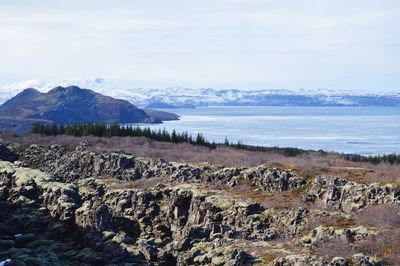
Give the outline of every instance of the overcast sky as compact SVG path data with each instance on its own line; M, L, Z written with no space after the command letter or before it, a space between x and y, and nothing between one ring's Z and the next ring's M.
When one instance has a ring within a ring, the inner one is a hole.
M70 77L101 77L114 84L127 87L154 87L161 88L172 86L256 89L281 88L329 88L377 90L394 90L400 87L400 0L391 0L204 0L160 1L76 0L61 1L49 0L1 0L0 5L0 83L36 78L44 80L64 79Z

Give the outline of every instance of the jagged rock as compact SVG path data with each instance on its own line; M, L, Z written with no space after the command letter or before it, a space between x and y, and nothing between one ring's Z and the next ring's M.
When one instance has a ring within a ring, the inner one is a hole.
M15 162L16 161L19 159L19 155L14 151L10 149L10 148L3 144L0 144L0 160L5 161Z
M134 243L133 239L128 236L127 233L120 231L112 238L112 241L118 244L132 244Z
M82 239L75 229L61 223L55 218L51 217L49 213L44 210L39 210L35 207L17 207L12 204L7 216L1 219L1 223L8 226L8 230L0 230L0 243L9 242L9 246L0 245L0 262L6 253L11 262L7 265L62 265L69 264L92 263L83 257L76 258L75 256L82 248ZM90 265L100 265L104 264L101 256L90 249L86 251L86 255L90 255L98 258Z
M269 192L278 191L285 191L293 189L301 186L305 184L306 182L305 178L300 177L295 174L294 173L278 169L271 169L261 166L254 169L248 169L244 174L245 179L253 180L253 186L260 188L263 191L271 191Z
M232 258L232 259L227 262L227 265L236 266L241 266L250 265L251 259L250 259L248 254L245 252L241 250L241 251L234 250L233 252L228 255Z
M190 182L199 183L204 181L216 184L225 184L230 187L236 186L240 183L239 178L242 174L245 178L253 180L253 185L257 188L264 191L283 191L293 189L305 184L305 179L288 170L273 169L263 166L248 169L244 168L220 168L214 169L208 165L193 166L186 164L175 164L169 163L163 160L147 160L140 158L136 158L132 155L120 153L104 153L98 154L89 150L90 144L85 141L74 150L70 151L59 145L54 145L50 147L37 145L32 145L20 151L20 159L27 166L40 169L46 172L50 172L54 175L68 182L79 179L99 176L106 177L111 177L122 180L136 180L144 178L163 177L169 177L170 180L182 182Z
M400 202L399 186L397 185L388 184L382 185L375 183L368 185L360 184L336 177L324 176L318 176L315 180L312 187L308 193L308 197L320 200L324 204L328 207L342 210L347 213L359 210L364 207L374 204L381 204L389 202Z
M2 186L1 188L0 186L0 201L6 201L9 196L9 192L6 186Z
M287 256L276 259L272 262L272 266L323 266L329 264L321 258L317 256L305 255L289 255Z
M176 169L173 165L161 160L147 160L136 158L131 155L120 153L106 153L98 154L88 150L89 144L83 141L75 150L70 151L59 145L54 145L50 147L37 145L32 145L22 150L20 155L21 159L27 166L40 169L46 172L49 172L65 181L71 182L75 180L84 178L104 176L116 178L122 180L136 180L142 178L147 178L171 174Z
M177 263L176 257L171 253L167 251L163 250L160 250L157 255L158 257L158 261L159 265L163 266L176 265Z
M11 258L15 260L25 256L30 259L21 259L22 263L42 263L65 264L65 257L69 257L72 261L90 265L246 265L268 260L268 256L262 257L263 252L270 251L275 255L268 261L275 265L332 265L343 266L356 261L361 265L378 261L366 256L357 254L351 259L337 257L330 261L311 252L318 244L331 242L337 238L351 244L378 236L377 229L360 226L330 226L317 223L319 218L343 218L368 205L399 201L400 189L397 185L359 184L341 178L320 176L306 180L294 171L271 168L264 165L250 168L226 168L205 164L188 164L170 163L162 160L144 159L120 152L108 153L91 152L91 143L85 142L72 150L58 145L48 146L32 145L19 150L20 162L14 163L0 161L0 250L3 242L7 252L17 249ZM299 203L289 208L264 203L269 200L274 201L274 193L291 200L299 199ZM81 242L78 250L67 245L67 254L62 254L63 237L74 243L78 234ZM34 214L13 215L12 221L6 217L16 211L32 210ZM14 223L21 228L35 228L36 231L13 232ZM17 240L16 234L23 238L31 232L39 239L29 238L25 241ZM325 210L316 210L321 202ZM306 202L301 202L301 193ZM39 212L47 213L45 218Z
M365 255L361 253L357 253L359 254L354 254L352 257L353 264L359 266L374 266L383 265L375 258L373 258Z
M188 219L189 214L189 210L191 206L191 202L193 195L190 191L185 191L187 190L181 191L178 190L173 192L171 196L170 207L171 212L172 210L172 230L174 231L181 226L185 225Z
M362 226L350 228L336 228L331 226L329 227L321 226L321 225L314 229L313 229L309 235L304 237L303 242L313 244L321 242L328 242L334 239L339 239L347 243L351 243L355 240L361 240L367 238L371 238L377 234L375 230L366 228Z
M25 203L34 204L43 204L50 212L52 216L57 217L61 220L65 221L69 221L73 219L75 210L78 206L80 200L77 187L72 184L67 184L58 182L51 176L40 171L22 167L16 167L10 163L6 162L0 162L0 182L9 186L9 196L8 200L17 204Z
M0 249L4 249L2 250L12 248L15 246L15 241L11 240L0 240Z
M337 257L333 258L330 265L333 266L348 266L349 264L347 259L342 257Z
M75 218L76 224L82 228L90 230L96 232L100 232L112 229L111 218L112 220L112 215L110 214L108 206L100 203L96 201L85 201L80 208L77 209L75 213Z
M149 261L157 261L157 249L155 245L152 241L144 240L139 240L138 243L139 248L140 252L144 255L145 259Z
M36 239L36 238L35 234L31 233L27 233L29 234L24 234L18 235L15 239L15 246L19 248L24 247L29 243L35 241Z

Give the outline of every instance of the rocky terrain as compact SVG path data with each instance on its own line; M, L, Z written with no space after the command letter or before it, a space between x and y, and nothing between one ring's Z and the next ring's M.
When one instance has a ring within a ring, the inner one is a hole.
M396 242L398 237L399 220L400 185L393 183L361 183L330 175L304 176L294 169L261 165L254 167L225 167L208 163L184 163L170 162L160 159L148 159L121 152L96 152L90 149L91 141L83 141L73 149L58 145L23 145L15 143L4 143L0 148L0 258L0 265L272 265L276 266L297 265L332 265L336 266L355 265L399 265L399 246Z

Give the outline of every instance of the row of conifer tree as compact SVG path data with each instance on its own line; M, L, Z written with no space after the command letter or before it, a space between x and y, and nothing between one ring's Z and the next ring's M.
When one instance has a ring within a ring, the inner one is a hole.
M186 132L178 133L174 130L170 132L165 129L152 129L148 127L133 126L121 125L117 123L108 124L102 123L92 123L74 124L64 125L62 124L58 125L54 123L52 124L38 124L33 127L31 132L37 134L58 136L56 135L69 135L79 137L87 136L108 137L116 137L114 136L124 137L128 136L133 137L144 137L159 141L178 143L189 143L189 144L205 146L210 148L214 148L218 145L216 143L207 141L203 135L199 133L194 137Z
M108 124L102 123L92 123L61 125L54 124L42 124L38 123L32 128L31 132L36 134L57 136L58 135L69 135L79 137L87 136L108 137L128 137L144 137L158 141L178 143L186 143L204 146L213 149L219 146L227 146L239 149L253 151L275 151L291 157L297 156L309 152L314 152L301 149L289 147L285 148L256 146L244 144L240 141L236 143L230 142L226 137L224 143L216 143L215 141L209 142L200 132L194 137L186 132L179 133L174 130L170 132L165 129L152 129L149 127L145 127L125 125L121 125L117 123ZM351 160L357 162L368 162L376 164L387 162L393 164L400 164L400 155L396 154L390 154L386 155L371 156L351 155L343 155L345 159ZM317 151L320 155L328 154L324 151L321 150Z

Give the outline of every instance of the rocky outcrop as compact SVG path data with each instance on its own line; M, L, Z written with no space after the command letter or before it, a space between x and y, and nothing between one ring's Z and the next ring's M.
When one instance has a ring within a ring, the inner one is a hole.
M305 255L290 255L288 256L282 257L277 259L273 261L272 266L292 266L296 265L301 266L305 265L304 266L308 265L313 266L322 266L329 265L329 263L322 258L317 256Z
M306 195L305 199L309 201L319 201L327 207L341 210L347 213L351 213L352 211L356 211L367 206L375 204L392 203L396 203L400 202L400 186L389 184L381 184L375 183L367 185L355 183L342 178L327 176L317 176L315 179L311 188Z
M375 258L373 258L360 253L354 255L349 259L341 257L336 257L329 261L321 257L309 255L291 255L279 258L273 261L272 266L304 266L308 265L313 266L347 266L351 265L358 266L380 266L383 264Z
M244 174L244 178L248 179L253 181L253 185L263 191L267 191L271 192L276 191L285 191L300 187L301 186L306 184L306 179L298 176L294 173L286 170L276 169L269 169L261 166L253 169L246 170Z
M234 251L230 254L221 253L217 254L201 252L193 250L195 244L205 241L221 247L236 239L251 240L255 239L268 241L278 237L279 233L272 227L278 223L286 223L289 229L296 219L303 219L307 211L282 212L280 217L274 217L266 212L265 208L256 203L237 202L229 196L219 193L215 195L194 185L186 185L170 188L163 186L146 190L140 189L107 189L106 185L111 180L89 178L77 180L71 183L66 183L51 175L37 170L18 166L8 162L0 162L0 183L2 190L6 191L4 199L16 206L44 207L52 218L78 228L84 233L85 238L96 251L106 255L106 251L112 247L114 256L101 258L108 262L148 260L162 264L164 260L173 260L185 264L209 264L215 255L220 259L213 259L217 265L226 261L230 265L244 265L253 258L243 251Z
M0 160L14 162L19 159L19 155L16 153L6 145L2 144L0 144Z
M32 206L18 206L8 202L0 201L0 265L78 265L82 264L87 265L103 265L105 264L101 254L92 249L83 245L82 237L79 230L73 230L67 225L57 219L55 219L44 209L36 208Z
M234 187L239 185L242 179L251 181L253 187L261 191L288 191L299 187L305 184L306 180L292 171L261 166L254 168L224 168L208 165L195 165L172 163L167 162L163 160L150 160L141 158L137 158L131 155L122 153L96 153L89 150L91 142L83 142L74 150L70 151L60 145L47 146L33 145L26 147L20 149L20 159L26 166L42 170L60 178L65 181L69 182L80 179L92 177L115 178L121 180L131 181L158 177L162 177L173 181L187 183L207 183L227 185L229 187Z
M75 210L79 204L80 200L78 193L78 189L76 185L57 182L56 179L48 174L33 169L18 167L8 162L0 162L0 184L1 190L7 197L8 201L16 205L31 205L40 204L47 208L52 216L63 221L69 221L73 219L73 215Z
M320 225L311 231L308 235L303 238L303 242L307 244L315 245L316 243L327 242L338 239L345 243L351 243L368 238L371 238L377 234L376 230L368 228L362 226L350 228L336 228L332 226L328 226L328 227Z
M239 221L223 221L223 208L207 200L206 195L199 191L179 188L173 189L164 188L147 191L139 189L122 189L104 192L104 184L93 179L84 179L74 184L59 182L57 178L37 170L17 166L8 162L0 162L0 187L7 192L6 200L15 206L43 207L52 218L72 227L76 227L84 233L86 241L90 242L89 246L94 246L96 251L104 255L102 259L109 263L118 263L124 261L151 261L162 264L162 260L191 261L203 262L204 265L210 262L212 257L205 254L203 259L199 258L200 253L192 251L193 244L205 240L219 240L225 237L234 237L234 232L239 230L242 225ZM240 219L263 211L260 206L247 205L236 208L240 213ZM240 265L249 259L245 253L238 251L229 257L232 265ZM111 248L113 256L108 255Z
M147 178L170 175L174 172L178 172L174 175L181 173L187 174L182 169L182 167L178 169L173 165L162 160L148 160L136 158L131 155L120 153L104 153L100 154L87 150L87 146L91 143L83 142L74 150L70 151L60 145L54 145L49 147L37 145L32 145L21 150L21 161L27 166L51 173L67 182L71 182L75 180L92 177L101 177L106 178L110 177L122 180L137 180L143 178Z
M362 254L356 246L364 241L373 241L381 234L378 228L337 221L353 221L353 214L365 207L389 202L397 205L399 188L394 185L360 184L335 177L320 176L307 180L289 169L270 168L263 165L252 168L226 168L205 164L183 164L139 158L125 153L99 153L89 150L90 143L85 142L72 150L56 145L50 147L35 145L16 148L19 158L16 162L0 161L0 228L0 261L10 260L32 265L58 265L67 264L67 255L71 255L71 264L79 262L88 265L230 265L268 264L273 265L352 265L380 265L381 261L370 254ZM346 247L329 257L317 253L320 251L336 241ZM297 203L287 207L263 203L281 199ZM339 253L348 247L346 255Z

